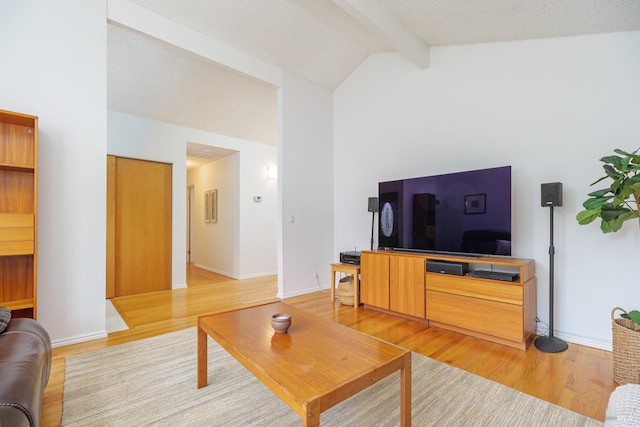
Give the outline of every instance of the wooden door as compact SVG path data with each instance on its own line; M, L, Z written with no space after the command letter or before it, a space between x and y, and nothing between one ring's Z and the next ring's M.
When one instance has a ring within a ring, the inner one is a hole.
M420 318L425 318L425 259L421 257L403 256L390 256L390 310Z
M385 254L369 253L361 253L361 294L360 298L362 303L380 308L389 309L389 256Z
M119 296L171 289L171 277L172 247L171 234L172 212L171 208L172 196L172 166L169 164L118 157L108 155L107 205L107 297Z

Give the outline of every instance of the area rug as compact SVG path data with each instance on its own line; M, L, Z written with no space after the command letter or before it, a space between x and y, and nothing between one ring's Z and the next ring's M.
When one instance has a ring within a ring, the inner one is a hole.
M301 418L209 337L209 385L201 389L196 387L196 328L189 329L73 356L66 357L62 426L300 426ZM414 426L601 426L602 423L435 360L412 353L412 420ZM387 378L321 414L321 426L399 426L399 372Z

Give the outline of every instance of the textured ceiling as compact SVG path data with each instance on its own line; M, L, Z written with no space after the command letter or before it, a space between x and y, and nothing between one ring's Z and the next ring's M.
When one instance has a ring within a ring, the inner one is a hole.
M636 0L378 0L384 8L398 16L404 23L431 46L439 46L536 39L613 32L640 30L640 1Z
M187 170L194 169L204 164L229 155L236 153L236 151L207 145L199 144L191 142L187 142Z
M108 25L108 108L159 120L273 145L277 144L277 88L231 71L171 45L132 30ZM339 7L335 0L130 0L136 4L274 66L291 72L328 89L334 89L371 53L394 50L388 41ZM418 37L429 46L439 46L520 40L600 33L640 30L640 0L365 0L374 3L399 22L408 33Z
M371 34L330 0L191 0L187 1L173 0L134 0L134 2L223 43L227 44L278 67L288 70L324 87L333 88L349 75L371 51L392 50L385 42L372 40Z
M158 120L245 139L276 145L277 140L277 88L237 74L206 61L190 53L147 36L109 24L108 29L108 108Z

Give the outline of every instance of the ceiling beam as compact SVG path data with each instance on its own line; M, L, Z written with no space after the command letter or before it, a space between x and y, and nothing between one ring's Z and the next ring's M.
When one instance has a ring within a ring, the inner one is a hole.
M379 5L376 1L368 0L333 0L333 2L354 18L367 27L367 28L383 38L389 43L399 52L403 54L422 69L429 67L429 45L416 35L409 31L403 23L396 17L390 14Z
M282 69L270 65L225 44L219 42L185 26L155 13L128 0L108 0L107 18L109 23L132 29L195 54L214 63L247 76L270 84L277 87L282 87Z

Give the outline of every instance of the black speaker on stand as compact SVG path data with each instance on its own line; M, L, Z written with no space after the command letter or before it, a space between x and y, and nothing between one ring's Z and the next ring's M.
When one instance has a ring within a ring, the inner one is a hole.
M374 238L374 227L375 213L378 212L379 208L379 199L376 197L369 197L368 202L368 212L372 212L372 216L371 237L371 250L373 250Z
M547 183L541 184L541 206L550 208L550 236L549 259L549 336L540 336L535 339L535 347L544 352L552 353L556 353L564 351L568 349L568 345L565 341L553 336L554 330L554 257L555 253L554 242L554 223L553 208L557 206L562 206L562 183L557 182L553 183Z

